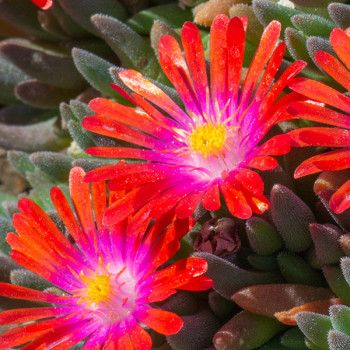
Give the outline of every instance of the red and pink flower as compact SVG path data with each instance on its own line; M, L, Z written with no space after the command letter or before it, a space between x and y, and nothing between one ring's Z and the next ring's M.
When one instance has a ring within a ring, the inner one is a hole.
M6 240L12 248L11 257L20 264L58 287L56 294L51 291L40 291L20 286L0 282L0 295L5 297L32 301L47 304L39 307L4 311L0 313L0 324L4 325L23 324L0 335L0 350L27 344L22 349L46 349L56 347L67 349L86 338L84 349L131 349L146 350L152 347L151 338L140 322L160 333L168 335L177 333L182 327L183 322L179 316L159 308L151 303L165 300L179 289L196 291L210 289L213 281L203 275L207 269L206 260L199 258L190 258L179 261L162 269L157 269L172 257L180 247L179 239L189 231L190 219L174 219L173 212L150 225L150 218L145 219L133 227L127 219L117 225L105 226L102 220L108 202L113 204L118 197L117 193L110 192L108 197L104 182L96 182L91 186L83 181L84 171L80 168L73 168L70 175L70 191L75 213L71 209L60 189L56 187L51 190L52 201L68 232L74 240L76 245L62 233L46 213L37 205L29 199L20 199L19 204L20 214L14 214L13 224L18 234L9 233ZM47 303L56 305L50 307Z
M340 147L340 149L333 150L310 158L304 161L295 171L295 177L297 178L322 171L334 171L346 169L350 167L350 98L342 93L322 83L308 79L302 78L297 78L288 86L297 92L317 101L321 102L335 108L336 109L326 109L323 105L305 102L292 102L289 108L289 112L297 117L311 120L335 126L339 128L321 127L302 128L294 131L289 134L295 146L303 147L308 146L317 146ZM341 59L342 63L335 57L327 52L319 51L315 54L315 59L322 69L327 73L347 90L350 90L350 28L344 31L336 27L332 32L330 36L331 43L337 55ZM334 212L339 213L350 207L350 180L348 180L332 195L330 202L330 207ZM339 113L339 111L343 111L348 114Z
M83 126L90 131L131 143L132 147L94 147L86 150L87 154L103 157L139 159L148 161L140 164L129 164L124 161L96 169L87 174L85 180L89 182L111 179L108 185L109 190L129 189L125 197L111 205L106 212L105 223L113 223L135 212L157 218L173 208L180 219L191 215L200 202L208 210L214 211L219 209L222 195L230 212L236 217L247 218L254 213L260 214L269 208L269 201L264 195L264 183L255 170L269 170L276 167L277 162L274 156L287 153L290 148L288 135L278 135L264 142L267 132L284 117L286 102L301 97L297 94L288 95L276 102L277 98L290 81L305 65L303 61L293 62L273 85L273 80L281 63L285 49L284 42L277 45L282 25L275 20L266 28L242 86L240 86L245 42L246 19L234 18L230 21L226 15L218 15L211 26L210 43L210 75L208 79L203 47L199 30L193 23L185 22L181 35L184 55L177 41L171 36L163 36L159 45L159 60L164 71L176 89L185 106L185 111L158 87L134 70L125 70L119 73L120 78L126 86L134 92L129 95L117 85L113 87L139 108L132 108L101 98L92 100L89 107L97 114L84 119Z

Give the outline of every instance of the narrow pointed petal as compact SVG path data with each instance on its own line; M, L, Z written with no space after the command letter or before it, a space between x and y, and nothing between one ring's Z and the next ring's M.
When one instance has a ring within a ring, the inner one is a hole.
M350 68L350 38L345 32L338 28L334 28L330 36L330 41L334 49L338 56L347 67L349 70Z
M342 213L344 211L350 207L350 180L347 180L332 196L330 202L330 206L331 210L338 214Z

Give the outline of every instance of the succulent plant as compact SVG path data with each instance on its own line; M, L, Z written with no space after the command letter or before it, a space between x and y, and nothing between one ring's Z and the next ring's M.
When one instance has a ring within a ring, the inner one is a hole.
M125 68L137 70L184 109L183 102L163 71L159 62L158 45L163 35L172 35L181 46L180 29L187 20L199 23L205 57L209 59L209 27L218 13L248 18L242 76L243 81L264 29L272 19L282 23L281 39L285 41L288 50L282 62L280 76L294 60L305 60L309 65L299 74L325 83L339 90L344 90L317 65L313 55L320 49L335 54L329 41L329 34L336 26L344 29L350 26L350 5L347 1L311 0L307 2L300 0L282 1L252 0L118 0L53 0L50 9L41 10L29 0L2 0L0 6L0 147L6 150L9 163L23 177L20 187L24 194L0 192L0 282L63 296L63 292L42 278L14 262L9 256L10 247L6 240L7 233L16 231L12 223L13 214L18 213L18 199L26 197L42 208L70 242L75 242L50 200L50 190L56 185L70 201L68 179L72 168L78 166L87 171L119 162L120 158L95 157L84 152L89 147L131 147L128 142L88 131L82 127L83 119L94 114L87 103L98 96L131 107L132 90L124 84L119 74ZM181 247L172 260L203 257L208 263L207 276L213 280L213 289L206 291L183 290L158 303L156 307L180 315L184 325L178 334L164 335L146 328L155 349L179 350L290 349L350 349L350 233L349 210L337 215L329 207L329 200L335 191L350 175L348 170L336 173L324 172L317 178L313 175L308 178L293 180L293 171L305 158L324 152L323 148L293 149L289 154L278 157L278 166L273 170L259 173L265 185L265 193L272 207L261 215L254 215L248 219L233 218L226 206L211 212L199 204L191 217L198 222L181 241ZM36 301L21 301L0 297L0 310L38 306ZM268 137L310 123L306 121L284 121L270 130ZM81 342L71 348L82 349L85 343ZM134 159L126 159L129 164L140 162Z

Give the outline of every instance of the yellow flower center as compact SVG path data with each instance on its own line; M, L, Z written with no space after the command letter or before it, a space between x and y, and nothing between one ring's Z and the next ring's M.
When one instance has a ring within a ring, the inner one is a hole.
M82 270L80 276L86 287L78 290L82 292L74 296L80 296L78 303L86 303L88 308L91 304L95 304L95 308L100 304L111 300L111 294L114 294L111 288L111 283L110 279L112 274L108 272L109 264L105 268L103 264L101 257L98 266L95 272L89 271L92 276L85 276Z
M189 136L191 146L193 150L202 154L206 158L211 155L216 154L222 151L225 145L225 142L228 136L227 133L227 126L221 123L217 124L208 123L208 124L201 125L197 126Z

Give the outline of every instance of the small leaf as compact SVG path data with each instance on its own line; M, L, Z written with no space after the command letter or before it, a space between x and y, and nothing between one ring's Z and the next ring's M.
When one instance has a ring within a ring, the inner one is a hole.
M67 182L69 177L69 172L72 167L72 162L73 158L60 153L50 152L35 152L30 157L30 161L43 172L48 175L52 178L60 182Z
M323 269L324 274L329 286L335 294L349 304L350 304L350 287L343 275L341 268L337 266L325 266Z
M74 89L80 89L85 88L86 84L76 69L71 57L58 46L41 45L25 39L9 39L1 42L0 47L0 51L2 55L14 64L20 69L34 79L40 80L40 82L63 88Z
M176 334L172 335L166 337L168 344L174 349L182 349L191 350L204 349L208 347L212 344L212 339L214 335L219 328L220 324L218 320L208 308L202 307L198 312L192 315L182 316L181 318L184 322L184 324L180 331ZM195 337L193 336L195 333Z
M339 1L335 2L333 2L329 4L328 8L329 14L332 19L336 24L336 25L342 29L347 29L350 25L350 5L346 4L339 3Z
M335 305L330 307L329 312L331 321L334 329L347 335L350 336L350 309L348 306L342 305Z
M119 57L124 67L129 68L133 68L141 72L146 76L154 79L164 81L165 76L161 69L156 56L151 46L138 34L125 24L112 17L101 15L94 15L92 18L92 22L101 35Z
M316 220L312 211L299 197L286 187L277 184L272 188L271 195L271 212L273 221L276 227L283 239L287 249L293 252L300 252L306 250L311 246L312 242L311 236L309 230L309 224L317 221Z
M84 28L93 34L98 35L98 33L94 27L91 23L91 17L97 13L114 17L122 21L126 19L127 15L126 10L120 2L113 0L95 1L97 0L57 0L65 12L79 24Z
M222 327L220 329L214 336L213 341L215 348L219 350L232 349L241 350L258 348L284 329L286 327L275 319L259 315L253 314L247 311L243 311L236 315Z
M272 255L266 256L268 255L249 254L247 258L252 267L260 271L267 271L278 270L277 257L277 255Z
M43 290L51 286L51 283L48 282L34 273L30 271L23 269L15 269L17 270L12 270L10 275L11 283L15 285L21 286L38 290Z
M209 253L199 252L194 252L193 256L204 258L208 263L208 270L205 274L212 279L214 283L214 288L219 294L228 299L237 291L242 288L252 285L259 284L275 283L281 281L280 277L277 273L271 272L256 272L245 270L235 265L224 259Z
M301 284L319 287L327 286L324 278L320 272L314 269L301 257L290 252L281 252L278 256L278 262L279 268L283 276L289 284L290 283Z
M4 217L0 216L0 252L5 254L7 255L10 253L11 249L11 248L7 242L6 241L6 237L8 233L9 232L14 230L11 220L7 219Z
M296 327L293 327L285 332L281 338L281 344L285 346L289 349L296 350L308 350L307 346L305 344L305 337L303 333Z
M301 15L296 15L291 18L292 22L296 28L302 31L305 35L309 36L313 35L318 36L323 36L328 38L332 30L336 27L333 22L320 16L314 15L303 14Z
M187 21L192 21L193 19L191 9L188 8L184 9L180 7L177 3L171 3L169 4L153 7L148 8L139 12L127 20L126 23L134 30L139 33L148 35L150 32L154 21L160 21L173 28L180 28Z
M18 98L27 104L33 107L45 109L52 108L57 108L60 102L69 100L77 96L81 91L80 89L68 89L56 87L41 82L36 80L28 80L17 85L15 89L15 93Z
M54 131L54 125L56 121L54 118L49 120L31 125L21 126L0 124L0 147L7 149L12 149L19 150L31 153L32 152L44 150L57 151L67 147L70 142L69 138L58 136Z
M232 296L232 300L244 309L254 313L270 317L274 317L275 313L288 310L311 302L323 299L329 299L334 296L329 289L325 288L313 287L304 285L290 284L272 284L270 285L256 285L244 288L238 291Z
M301 312L296 315L296 319L299 327L304 334L309 339L315 344L323 349L328 350L328 344L327 335L329 330L331 330L332 326L329 316L322 315L310 312Z
M253 9L257 17L262 24L265 28L270 22L276 19L282 24L282 34L287 27L294 27L294 26L291 20L291 17L298 14L302 14L302 12L276 3L264 0L254 0L253 3Z
M269 255L274 253L281 249L283 245L283 242L281 237L275 228L269 223L265 220L259 217L250 217L246 222L246 231L249 242L252 249L258 254L265 255Z
M328 334L328 341L330 350L346 350L350 348L350 337L340 332L334 330L330 330Z
M9 1L0 1L0 18L2 18L6 21L10 23L17 28L30 35L43 40L54 41L57 39L44 31L41 27L37 18L38 7L35 6L31 1L15 0Z
M16 85L31 78L27 75L4 57L0 56L0 104L12 104L20 102L16 96L14 92Z
M109 69L116 66L107 61L102 58L95 55L89 52L80 49L74 48L72 51L72 55L74 62L76 66L79 71L84 77L94 88L108 96L110 96L116 100L122 102L126 100L109 85L113 82L109 73Z

